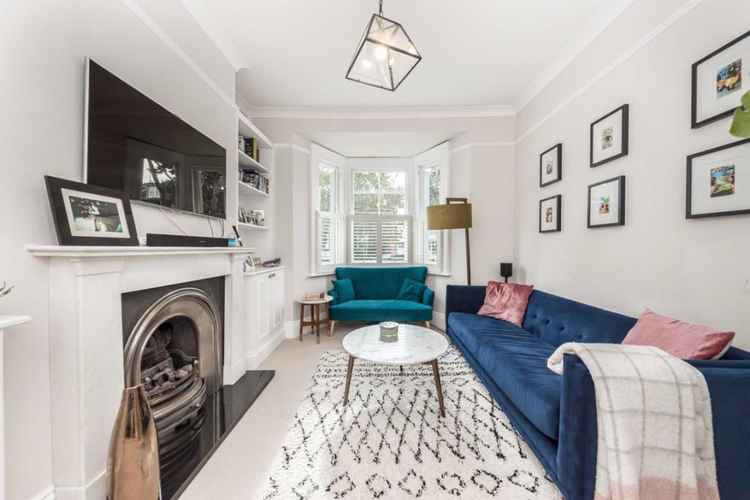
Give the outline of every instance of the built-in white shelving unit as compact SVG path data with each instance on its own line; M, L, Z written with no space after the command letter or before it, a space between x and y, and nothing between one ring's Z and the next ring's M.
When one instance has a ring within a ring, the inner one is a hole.
M244 228L252 230L268 230L269 226L262 225L264 226L253 224L240 222L238 223L241 228Z
M240 191L252 195L265 197L269 197L271 195L268 193L266 193L244 182L240 181L239 182Z
M273 144L267 136L248 118L237 110L238 135L247 138L253 138L258 146L259 150L256 159L246 153L238 143L238 179L237 183L238 195L238 211L263 210L264 225L253 224L246 222L238 222L238 228L247 232L248 235L255 232L269 230L269 216L271 199L274 186L271 182L272 176L272 152ZM243 170L250 170L268 180L269 188L267 192L243 180Z

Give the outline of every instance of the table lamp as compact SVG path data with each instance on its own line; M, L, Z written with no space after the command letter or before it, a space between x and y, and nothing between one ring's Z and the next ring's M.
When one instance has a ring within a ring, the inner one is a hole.
M446 204L438 205L434 205L427 208L427 225L429 230L440 230L465 229L467 274L467 284L471 284L470 250L469 235L469 230L472 226L472 207L467 198L446 198Z

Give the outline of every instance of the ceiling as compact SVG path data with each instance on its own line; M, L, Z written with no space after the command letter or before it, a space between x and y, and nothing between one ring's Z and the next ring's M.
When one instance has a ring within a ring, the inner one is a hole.
M319 132L311 134L309 139L347 157L412 157L433 147L451 138L451 134L440 130L425 132Z
M474 0L461 2L442 0L384 0L384 15L401 23L424 58L395 93L368 87L346 80L344 76L369 17L377 8L377 0L182 0L184 5L238 69L247 68L237 87L244 100L255 107L347 107L462 106L510 106L517 109L545 85L581 47L585 46L633 0Z

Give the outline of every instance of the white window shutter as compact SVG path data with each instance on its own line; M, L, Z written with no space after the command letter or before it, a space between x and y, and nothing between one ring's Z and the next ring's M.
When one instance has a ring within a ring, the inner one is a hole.
M350 240L351 252L350 260L352 264L374 264L378 263L378 221L372 220L352 219Z

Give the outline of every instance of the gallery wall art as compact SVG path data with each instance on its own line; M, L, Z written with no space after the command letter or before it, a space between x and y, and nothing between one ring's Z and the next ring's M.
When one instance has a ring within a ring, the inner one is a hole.
M750 31L744 34L706 56L692 65L692 128L698 128L731 116L740 105L742 96L750 87Z
M598 228L616 226L621 226L625 224L626 194L626 180L625 175L613 178L590 185L588 189L588 217L587 228Z
M563 144L556 144L556 145L547 150L540 155L539 166L539 183L540 187L544 187L553 184L562 180L562 154Z
M750 138L687 156L687 194L686 215L687 219L745 214L750 213Z
M628 155L629 137L629 105L625 104L592 123L590 127L590 167L594 168Z
M561 194L541 200L539 203L539 233L545 233L560 232L562 229L562 198Z

